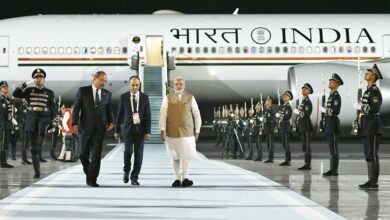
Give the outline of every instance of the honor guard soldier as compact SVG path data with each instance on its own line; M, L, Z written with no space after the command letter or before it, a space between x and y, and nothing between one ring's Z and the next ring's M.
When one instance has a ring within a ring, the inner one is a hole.
M274 155L274 113L272 107L272 97L268 95L265 101L265 107L263 111L263 118L264 128L263 132L265 137L268 148L268 159L264 162L267 163L273 163Z
M341 107L341 97L338 91L338 87L344 83L338 74L334 73L331 79L329 79L329 83L328 87L331 91L327 101L326 107L324 109L322 106L321 110L325 115L325 133L326 135L331 157L330 160L330 170L324 173L323 172L323 176L338 176L339 153L338 146L339 137L340 129L340 121L338 117Z
M290 140L292 131L292 127L291 126L290 121L292 114L292 108L289 102L293 99L293 95L290 91L286 91L283 95L283 101L284 103L280 110L280 112L276 114L277 119L278 117L279 128L279 132L282 144L285 150L285 161L280 164L280 166L290 166L291 161Z
M245 152L244 151L244 147L245 127L244 129L246 121L246 120L244 116L245 112L244 108L241 108L239 111L239 118L236 122L236 129L235 133L236 137L236 141L234 147L234 153L233 158L236 159L237 157L237 151L239 151L240 159L244 159Z
M253 132L255 119L254 116L254 111L253 104L249 110L248 109L247 130L246 132L247 138L249 153L249 154L246 158L246 160L252 160L253 158L254 151L253 140Z
M363 140L364 150L365 159L367 163L368 173L369 180L365 183L358 186L361 189L378 189L378 179L380 170L378 153L380 137L382 133L381 121L380 116L380 110L382 102L382 97L381 92L379 88L376 84L377 79L383 79L381 73L376 64L372 68L367 70L365 78L368 84L367 90L365 92L362 98L361 106L359 106L362 114L360 119L361 123L361 129L360 134Z
M12 109L13 107L11 101L8 97L8 85L6 81L1 81L0 84L1 93L0 102L0 157L0 167L3 168L13 168L13 166L7 163L7 154L8 146L10 142L11 132L13 128L13 123L16 123L16 121L12 116Z
M27 102L27 112L25 124L25 128L28 133L28 138L31 144L31 150L33 165L35 173L34 178L40 178L40 155L42 151L42 147L44 140L46 132L51 125L52 127L52 120L56 117L56 113L54 95L53 91L44 87L44 81L46 77L46 74L44 70L38 68L34 70L32 74L32 78L34 79L35 87L27 87L27 83L23 83L20 87L17 87L13 93L13 96L19 98L25 98Z
M295 109L294 114L295 112L298 116L298 131L300 135L301 145L302 143L302 149L304 153L304 160L305 164L301 167L297 169L299 170L311 170L311 149L310 144L311 134L313 130L312 122L310 117L312 112L312 103L310 99L309 98L309 94L312 94L313 92L312 86L308 83L305 83L303 87L302 88L302 92L303 98L301 104L300 104L298 109Z
M253 132L253 138L255 142L257 151L257 155L254 161L262 161L262 139L261 141L263 129L262 116L262 106L261 102L258 102L255 107L254 121Z

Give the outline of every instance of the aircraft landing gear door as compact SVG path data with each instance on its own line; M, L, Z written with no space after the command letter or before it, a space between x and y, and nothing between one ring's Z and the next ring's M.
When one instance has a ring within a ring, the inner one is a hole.
M0 67L8 67L9 63L9 37L5 36L0 36Z
M146 66L150 66L159 67L163 66L164 62L163 61L163 37L161 36L146 36Z
M390 56L390 35L383 35L383 57L385 58L389 58Z

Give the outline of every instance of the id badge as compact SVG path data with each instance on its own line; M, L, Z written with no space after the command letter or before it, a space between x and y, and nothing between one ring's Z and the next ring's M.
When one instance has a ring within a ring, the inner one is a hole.
M133 113L133 124L140 124L140 120L139 113Z

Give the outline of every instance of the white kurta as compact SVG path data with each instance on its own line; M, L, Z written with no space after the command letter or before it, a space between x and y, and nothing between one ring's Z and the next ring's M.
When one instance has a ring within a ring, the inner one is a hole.
M196 151L196 147L195 136L189 137L180 137L176 138L168 137L166 139L166 146L168 154L175 160L182 159L191 159L195 158L197 154ZM196 101L194 97L192 97L191 110L194 121L195 132L200 133L201 122L201 118L199 109ZM167 117L168 105L168 99L165 95L160 112L160 119L159 123L160 127L160 130L166 130ZM179 94L179 99L181 98L181 94Z

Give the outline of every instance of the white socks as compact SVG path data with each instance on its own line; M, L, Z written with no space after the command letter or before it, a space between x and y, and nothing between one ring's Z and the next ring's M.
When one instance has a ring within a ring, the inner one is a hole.
M176 180L180 180L181 181L183 179L188 178L189 174L190 164L190 160L184 160L183 158L182 163L182 167L183 171L182 174L183 178L181 178L180 171L180 160L172 160L173 164L174 175L175 175Z

